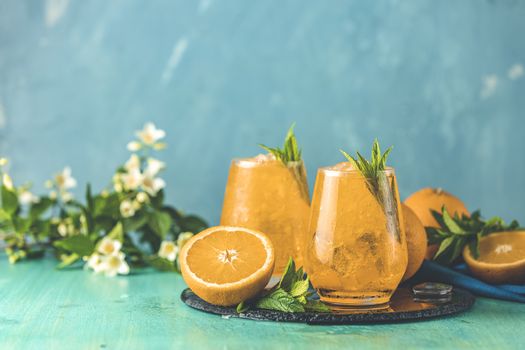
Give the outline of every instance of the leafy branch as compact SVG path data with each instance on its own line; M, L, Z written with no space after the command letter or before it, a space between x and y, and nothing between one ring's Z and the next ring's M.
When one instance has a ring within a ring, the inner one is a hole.
M476 260L479 256L479 242L481 238L495 232L510 231L520 230L520 224L514 219L508 226L502 218L496 216L485 221L481 216L480 211L474 211L470 217L463 214L460 218L456 213L452 218L444 206L440 212L432 210L432 214L438 223L440 227L425 227L430 244L439 244L439 247L433 259L441 264L448 265L452 264L460 255L466 245L468 245L472 254Z
M310 297L315 293L309 290L310 285L309 280L305 275L302 268L296 269L294 261L290 258L286 267L285 271L278 284L269 290L262 293L258 296L250 300L241 302L237 307L237 312L242 313L254 308L287 312L332 312L325 304L318 300L314 300Z
M63 268L84 260L88 266L97 272L103 272L109 275L129 273L129 267L151 266L164 271L178 271L177 254L181 247L191 236L207 227L207 223L196 215L187 215L165 202L164 181L159 175L166 165L159 160L151 157L151 152L165 149L165 144L158 141L166 135L163 130L158 129L151 123L147 123L143 130L137 131L138 140L128 143L128 149L133 152L128 161L116 169L111 186L97 193L93 193L91 186L87 183L84 202L76 200L70 190L77 185L68 166L45 184L50 191L47 196L36 196L30 192L30 185L15 186L6 169L8 160L0 157L0 174L2 178L0 192L0 240L5 242L5 249L11 263L21 260L43 257L46 251L51 251L61 261L57 268Z

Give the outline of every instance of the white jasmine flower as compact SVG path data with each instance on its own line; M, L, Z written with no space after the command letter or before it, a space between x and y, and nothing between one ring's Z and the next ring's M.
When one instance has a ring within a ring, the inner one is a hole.
M58 189L65 190L76 187L77 183L75 179L71 176L71 168L69 167L65 167L62 172L55 175L55 181L57 185Z
M123 188L121 184L120 183L116 183L115 185L114 183L114 190L118 193L122 192Z
M0 159L0 167L6 166L8 163L8 159L4 157L3 157L1 158Z
M149 195L154 196L156 195L158 191L159 191L165 187L165 182L164 180L160 178L156 178L152 175L147 173L145 173L142 180L142 187Z
M68 229L66 224L64 223L60 223L57 228L58 233L63 237L67 236L68 232Z
M6 173L4 173L2 177L2 182L5 187L10 190L13 190L14 188L14 186L11 177Z
M64 202L68 202L72 200L73 198L73 194L69 192L63 191L65 192L61 192L60 195L63 201Z
M158 174L161 170L165 168L165 163L159 160L152 158L148 158L147 161L147 167L145 171L145 173L150 174L148 175L154 176Z
M50 191L49 196L50 199L55 200L57 197L57 192L55 191Z
M188 242L188 240L192 238L195 235L191 232L183 232L182 234L181 232L177 238L177 245L179 249L182 249L184 245Z
M120 212L122 216L122 217L126 218L131 217L135 214L135 207L134 207L132 202L128 200L125 200L121 202L120 207Z
M129 172L135 170L139 170L140 172L140 167L141 163L140 159L136 154L132 154L128 160L125 164L125 169Z
M141 149L142 147L142 146L139 142L135 141L134 141L127 143L127 149L132 152L135 152Z
M156 126L152 123L150 122L145 124L142 130L137 132L136 134L139 139L145 144L149 146L150 146L154 145L157 141L165 137L165 131L156 128Z
M102 265L101 269L105 274L105 275L109 277L113 277L118 274L125 275L129 274L130 269L129 266L125 260L125 254L119 251L118 253L102 257L101 265Z
M102 260L102 256L97 253L93 253L91 256L82 258L85 261L87 261L85 266L94 270L95 273L99 273L103 271L104 267L102 263L103 259Z
M163 241L161 244L158 254L161 257L173 262L174 261L176 260L179 249L175 243L170 241Z
M144 178L139 169L133 169L127 173L121 175L122 180L124 188L127 190L134 190L138 188L143 182Z
M31 193L31 192L27 190L23 190L18 196L19 202L23 205L28 205L33 203L37 203L39 200L39 198Z
M132 206L135 211L139 210L141 208L142 204L137 200L133 200L132 202Z
M149 199L148 195L144 192L139 192L136 196L136 200L140 203L146 203Z
M107 255L116 254L120 251L122 244L120 241L106 237L104 237L100 243L97 249L100 254Z

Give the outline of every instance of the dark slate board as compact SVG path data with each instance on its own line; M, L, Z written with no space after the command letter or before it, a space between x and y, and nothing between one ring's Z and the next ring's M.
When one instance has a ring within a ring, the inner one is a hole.
M468 310L475 303L475 297L470 293L464 290L454 288L451 300L443 303L414 302L410 289L403 287L398 289L392 298L390 309L371 311L362 310L342 313L338 312L330 313L287 313L276 311L257 309L237 314L234 307L224 307L212 305L202 300L189 289L185 289L181 295L182 301L188 306L201 311L226 317L231 317L255 320L286 322L297 322L301 323L323 325L369 324L380 323L395 323L411 321L418 321L438 317L456 314Z

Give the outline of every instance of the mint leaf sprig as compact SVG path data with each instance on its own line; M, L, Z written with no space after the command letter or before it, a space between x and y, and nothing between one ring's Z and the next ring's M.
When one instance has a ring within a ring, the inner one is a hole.
M287 312L332 312L324 303L319 300L313 300L310 298L314 293L309 291L309 279L305 275L302 267L296 270L295 263L291 257L284 272L279 283L271 289L252 299L240 303L237 307L237 312L242 313L255 308Z
M386 161L392 149L392 146L387 149L382 155L379 144L378 139L375 139L372 147L371 158L369 162L366 158L364 158L358 151L356 159L343 150L339 150L353 166L355 169L359 170L365 179L366 179L368 188L381 203L382 203L384 197L381 190L381 182L386 181L386 177L384 173L386 166Z
M440 212L432 210L432 214L438 223L440 227L425 227L430 244L439 244L439 248L434 257L433 260L444 265L450 265L458 258L466 245L468 245L473 256L476 260L479 256L479 241L483 237L493 233L507 231L513 231L522 229L518 221L514 220L507 225L502 218L496 216L486 220L483 219L479 210L472 213L470 217L463 214L460 218L457 214L452 217L444 206Z
M298 145L296 137L294 131L295 123L293 123L289 129L285 138L283 148L276 147L272 148L262 144L259 144L259 146L270 153L275 156L276 159L282 162L286 165L290 162L299 162L302 158L302 152Z

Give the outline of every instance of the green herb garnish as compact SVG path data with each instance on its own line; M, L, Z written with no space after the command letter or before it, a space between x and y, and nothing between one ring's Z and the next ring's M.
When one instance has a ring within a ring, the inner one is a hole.
M501 217L493 217L488 220L484 220L481 216L480 211L474 211L470 217L463 214L460 218L456 213L453 218L443 206L441 213L433 210L431 212L438 223L440 227L426 227L429 244L439 244L439 248L433 259L441 264L448 265L452 264L461 253L467 244L473 256L476 260L479 256L479 240L483 237L497 232L521 230L520 225L515 219L508 226Z
M310 201L309 193L307 185L306 174L303 164L293 164L302 160L302 151L298 146L296 137L294 131L295 123L293 123L289 129L286 136L282 150L280 147L272 148L262 144L258 145L273 155L277 160L282 162L292 173L297 183L302 197L308 202Z
M309 291L309 279L304 273L302 268L296 269L294 261L290 258L284 273L279 283L268 291L264 291L261 295L249 300L241 302L237 307L237 312L241 313L254 308L287 312L332 312L325 304L318 300L312 300L310 297L315 293Z
M385 181L386 183L386 177L384 173L387 158L392 149L392 146L387 149L384 154L381 154L380 146L377 139L375 139L372 147L371 160L369 161L358 152L357 153L357 158L354 158L343 150L339 150L354 167L355 169L359 170L366 180L369 189L382 204L383 195L381 189L381 183Z
M276 159L282 162L286 165L290 162L297 162L301 160L301 151L298 146L297 142L296 137L293 130L295 126L294 122L289 129L286 136L283 147L282 149L278 147L272 148L262 144L259 144L259 146L275 156Z

